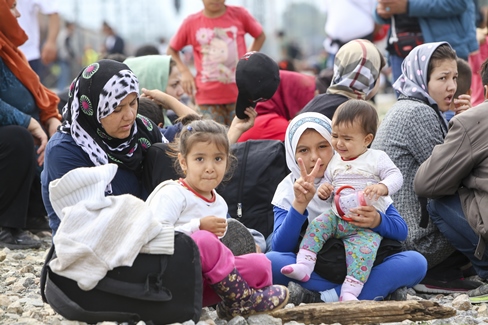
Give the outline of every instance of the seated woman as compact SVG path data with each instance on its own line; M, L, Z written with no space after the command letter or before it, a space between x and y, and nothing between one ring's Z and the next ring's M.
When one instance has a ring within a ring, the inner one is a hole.
M153 144L164 140L157 127L152 121L137 114L139 89L137 77L125 64L111 60L100 60L84 69L70 86L70 97L64 112L65 119L59 131L52 137L47 146L45 156L45 168L42 174L43 197L49 216L50 225L55 237L60 221L51 203L49 184L75 168L99 166L112 163L118 166L115 176L105 189L105 195L131 194L137 198L145 200L148 194L142 184L143 174L153 172L142 168L148 148ZM202 275L206 283L203 300L204 306L213 305L222 300L222 314L231 316L240 315L248 315L258 312L265 312L283 306L288 299L288 291L286 287L272 286L270 263L263 254L251 254L235 257L230 250L211 233L206 231L197 231L192 237L199 248L202 268ZM235 285L231 291L226 290L227 285Z
M389 109L378 129L377 135L371 148L385 151L400 170L404 178L404 186L392 197L398 210L409 226L408 236L403 246L407 249L419 251L427 260L429 269L425 278L415 289L421 292L442 293L446 294L467 291L475 288L482 283L466 280L463 270L469 264L469 260L453 248L449 242L433 223L428 223L427 199L418 197L414 190L414 178L419 167L431 154L436 145L442 144L448 131L448 126L442 113L450 109L457 87L458 70L456 60L456 53L447 42L428 43L415 47L405 59L406 64L402 65L402 76L392 85L400 94L398 101ZM471 106L469 95L464 98L456 99L456 104L466 109Z
M0 168L2 176L0 178L0 247L7 247L11 249L36 248L41 247L41 242L22 229L36 230L45 229L47 225L46 214L42 201L39 176L44 160L44 151L48 136L52 136L60 124L61 117L57 110L58 97L42 85L37 75L31 68L24 55L18 48L27 40L27 36L18 23L17 18L21 16L16 8L16 0L0 0L0 139Z
M331 302L338 301L342 282L347 273L341 275L342 280L335 283L324 278L313 272L308 282L302 283L303 287L281 273L281 269L286 265L295 263L297 247L300 240L301 230L306 223L318 217L321 213L330 209L330 202L321 200L315 193L318 186L323 180L324 172L334 153L330 143L331 139L331 121L321 113L301 113L290 122L285 139L286 161L291 173L279 184L272 202L274 206L275 220L272 241L272 251L266 254L272 263L273 282L277 284L289 284L290 300L294 304L318 302ZM414 287L424 276L427 268L425 259L421 254L411 251L405 251L388 256L378 265L374 266L369 277L357 299L364 300L383 299L403 287ZM400 240L406 236L407 226L394 207L390 205L385 213L381 213L371 206L365 206L350 211L356 214L352 222L355 226L369 228L383 237ZM299 157L307 171L301 171L297 161ZM406 299L400 296L393 299Z

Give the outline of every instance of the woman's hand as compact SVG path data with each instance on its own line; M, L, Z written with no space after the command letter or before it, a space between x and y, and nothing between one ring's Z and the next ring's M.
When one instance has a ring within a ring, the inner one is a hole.
M28 131L30 132L34 139L34 143L38 146L39 146L37 151L38 157L38 165L42 167L44 160L44 152L47 144L48 138L46 134L39 123L38 121L33 118L31 118L30 122L27 128Z
M471 96L467 94L463 94L454 99L454 109L455 115L457 115L467 110L472 107L471 100Z
M201 219L200 220L200 230L206 230L215 234L216 236L221 237L224 235L227 227L227 222L225 219L214 216L207 216Z
M381 222L381 217L379 213L374 206L362 206L357 208L350 210L351 214L347 216L353 220L348 222L358 227L367 228L374 228L378 226Z
M293 207L299 212L303 214L310 201L312 200L315 194L316 190L314 186L314 181L317 176L318 171L322 162L320 158L317 160L313 169L309 174L307 174L305 165L302 159L298 157L298 164L300 168L300 178L297 179L294 184L293 187L295 198L293 203Z
M49 138L53 136L57 131L58 127L61 125L61 121L58 119L54 117L53 117L51 118L50 118L46 121L45 126L47 130Z
M251 128L254 124L257 114L256 110L251 107L247 107L244 112L248 118L244 119L239 119L236 115L233 119L228 131L228 136L230 144L236 143L239 138L243 133Z

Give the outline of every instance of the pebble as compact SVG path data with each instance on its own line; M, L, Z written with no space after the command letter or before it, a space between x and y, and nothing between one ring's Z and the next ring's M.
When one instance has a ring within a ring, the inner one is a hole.
M82 322L67 320L52 310L48 304L43 303L40 294L39 279L44 260L51 244L51 237L47 236L41 238L43 245L40 249L19 250L0 249L0 324L37 325L49 324L56 325L88 325ZM457 313L454 317L443 319L420 322L405 321L396 323L382 323L380 324L399 325L421 324L426 325L483 324L488 323L488 307L487 303L477 304L471 304L466 294L440 295L417 295L413 289L409 289L407 299L416 300L427 299L452 308L456 309ZM277 319L265 314L252 316L247 318L237 317L229 321L218 319L214 308L205 307L202 311L200 321L196 323L190 320L182 323L177 323L172 325L292 325L310 325L294 321L283 323L281 319ZM96 325L116 325L116 322L101 322ZM136 325L145 325L143 320ZM285 308L293 308L293 305L289 304Z

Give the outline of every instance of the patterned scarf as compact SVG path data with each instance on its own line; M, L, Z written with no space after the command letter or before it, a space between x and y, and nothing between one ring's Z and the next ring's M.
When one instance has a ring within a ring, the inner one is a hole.
M411 50L411 51L404 60L401 67L402 73L393 85L394 89L400 92L402 95L415 98L427 103L431 106L437 107L437 104L428 93L428 81L427 83L428 75L428 67L431 56L438 47L443 44L450 44L446 42L437 42L435 43L426 43L418 46Z
M113 138L106 133L100 120L112 114L114 110L129 94L134 93L138 95L139 89L138 80L131 70L124 64L113 60L101 60L86 67L71 84L69 91L69 99L63 110L64 123L60 126L60 131L71 135L75 141L88 155L95 166L115 163L120 167L140 173L144 153L154 142L162 142L162 136L157 126L145 117L138 115L129 135L126 139Z
M336 55L334 62L334 73L331 84L327 91L330 94L337 94L342 95L351 99L360 99L364 100L373 89L378 78L379 78L383 60L379 51L374 44L367 40L361 39L357 39L347 43L340 48Z

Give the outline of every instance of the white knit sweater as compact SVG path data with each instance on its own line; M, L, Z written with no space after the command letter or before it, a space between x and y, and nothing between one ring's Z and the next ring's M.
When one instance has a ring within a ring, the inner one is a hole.
M92 290L110 269L121 266L130 266L140 252L156 254L174 254L174 227L170 225L164 225L155 218L145 202L132 195L105 196L105 189L114 177L118 167L113 163L95 167L78 168L69 172L59 179L52 181L49 186L50 200L55 211L62 221L53 239L57 257L50 262L51 270L57 274L76 281L82 290Z

